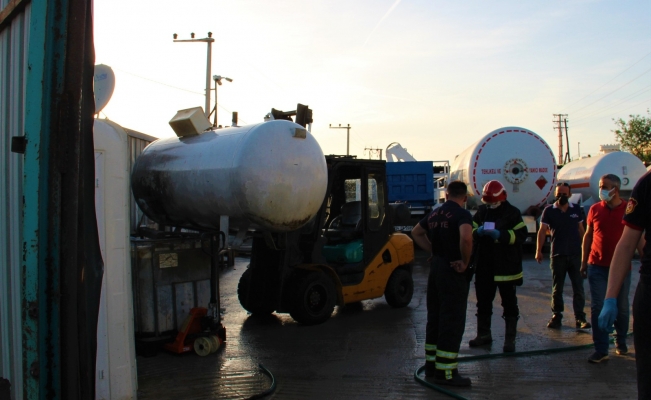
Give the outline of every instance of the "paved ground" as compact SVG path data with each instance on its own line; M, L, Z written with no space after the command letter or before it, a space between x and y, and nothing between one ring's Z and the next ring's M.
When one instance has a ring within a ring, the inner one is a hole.
M410 307L395 310L386 304L383 298L367 301L356 307L337 308L331 320L319 326L300 326L287 315L275 315L265 319L255 319L240 307L236 294L237 283L248 262L247 258L237 258L234 268L223 271L221 278L222 307L226 310L223 322L227 329L228 342L216 353L203 358L191 353L181 356L163 353L151 358L138 357L139 399L236 399L247 398L266 389L271 381L256 367L260 362L276 376L277 388L268 399L404 399L411 398L444 399L450 397L419 384L413 378L414 371L424 364L424 330L426 319L425 293L428 268L424 262L425 254L418 253L414 269L415 291ZM629 337L629 356L616 356L611 346L610 361L595 365L586 362L593 349L586 349L535 356L497 359L462 363L459 369L473 380L473 388L453 390L460 396L471 399L637 399L633 342ZM518 328L517 351L529 351L590 344L592 335L574 330L571 308L571 286L568 279L565 286L566 312L562 331L550 330L545 327L550 315L551 276L547 259L539 266L529 253L525 262L525 284L519 289L518 296L522 316ZM504 330L499 295L496 296L493 335L496 340L491 349L470 349L466 343L474 336L476 327L474 286L468 302L467 323L460 356L501 353ZM639 276L635 262L631 298ZM590 316L588 282L584 285L588 299L586 311Z

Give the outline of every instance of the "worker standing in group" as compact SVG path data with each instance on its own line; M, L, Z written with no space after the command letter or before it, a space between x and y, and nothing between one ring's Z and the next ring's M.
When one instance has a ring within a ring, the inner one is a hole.
M613 174L608 174L601 177L599 183L599 197L601 201L592 205L588 213L587 221L587 227L583 240L581 275L588 278L591 296L591 309L592 335L596 351L588 358L588 362L597 363L608 360L609 337L608 332L599 328L598 323L598 317L602 309L608 282L609 268L615 249L624 229L622 221L627 204L626 200L621 199L619 193L621 182L620 178ZM615 326L617 334L616 339L616 353L620 355L628 353L626 339L629 323L629 293L631 281L630 265L629 272L625 277L617 298L618 310Z
M523 284L522 256L522 243L526 240L527 230L522 218L520 210L508 202L505 188L498 180L491 180L484 186L481 199L484 204L479 207L473 218L473 235L475 240L474 263L476 267L475 286L477 301L477 337L468 343L472 347L489 344L493 341L491 331L492 308L496 290L499 290L503 308L503 315L506 325L503 352L514 352L519 312L515 288Z
M637 371L638 399L651 400L651 340L651 294L651 173L647 172L636 184L627 205L623 221L625 225L622 235L616 246L610 266L610 270L604 303L598 319L600 330L611 331L619 312L618 305L618 295L623 282L630 270L631 262L636 247L642 247L641 259L640 276L633 302L633 325L636 367Z
M469 280L466 274L472 251L472 216L463 207L467 199L467 185L459 180L449 183L446 192L446 202L420 221L412 230L412 236L415 243L425 250L431 251L430 268L427 292L427 318L425 350L426 354L425 377L433 377L436 383L457 386L471 386L471 379L459 375L457 367L457 359L461 341L465 328L467 300L469 285Z
M571 191L568 183L563 182L558 184L555 189L556 202L544 209L541 218L540 228L537 235L537 249L535 257L538 263L542 262L543 257L542 248L545 241L547 232L551 230L551 241L550 266L552 274L553 285L551 303L553 315L546 327L560 330L562 326L562 314L564 310L563 291L565 276L568 275L571 281L573 290L573 307L577 329L589 329L592 325L586 321L586 315L584 311L585 303L585 296L582 277L580 272L582 239L585 231L583 225L583 213L581 207L568 201Z

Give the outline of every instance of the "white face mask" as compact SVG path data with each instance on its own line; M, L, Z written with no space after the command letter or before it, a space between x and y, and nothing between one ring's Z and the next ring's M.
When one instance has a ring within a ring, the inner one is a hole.
M610 191L605 189L601 189L599 192L599 198L604 201L608 202L609 201L613 198L613 195L610 193L615 189L611 189Z
M491 209L495 209L499 207L501 204L501 202L498 202L494 203L486 203L487 207Z

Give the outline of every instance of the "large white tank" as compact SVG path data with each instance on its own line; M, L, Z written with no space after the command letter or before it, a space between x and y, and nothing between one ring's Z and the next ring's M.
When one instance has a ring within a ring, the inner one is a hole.
M207 131L199 135L161 139L147 146L135 163L132 175L132 189L138 205L149 218L163 224L194 229L218 229L221 216L229 216L231 227L256 228L280 232L297 229L306 224L318 211L324 199L327 183L327 169L323 152L314 137L301 126L290 121L276 120L253 125Z
M504 185L507 191L507 198L510 203L524 212L531 206L539 206L545 203L547 199L552 192L556 182L556 164L554 155L551 149L543 139L532 131L518 127L504 127L491 132L459 154L452 163L450 175L451 180L460 180L468 184L468 199L467 208L472 209L481 204L481 192L485 184L491 180L498 180Z
M569 183L573 194L581 194L583 199L583 204L588 205L593 203L599 201L599 181L602 176L608 174L616 174L621 180L620 195L627 199L636 183L647 171L641 160L632 154L627 152L618 151L605 154L601 154L593 157L589 157L576 160L564 165L558 172L558 180Z

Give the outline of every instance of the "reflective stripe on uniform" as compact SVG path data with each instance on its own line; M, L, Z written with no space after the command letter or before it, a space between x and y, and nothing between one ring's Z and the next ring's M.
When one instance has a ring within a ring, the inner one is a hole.
M519 273L514 275L506 276L495 276L494 279L495 282L503 282L512 281L523 278L523 272L521 272Z
M428 351L436 351L437 349L437 345L427 344L425 344L425 350Z
M508 230L510 237L509 243L510 245L515 243L515 232L514 234L513 230Z
M441 357L453 360L457 358L458 354L459 353L446 352L439 349L439 350L436 351L436 355L437 357Z
M444 363L436 362L435 367L436 369L441 370L453 370L457 369L458 365L458 363L457 362L453 363Z
M516 225L516 226L511 229L516 230L526 227L526 224L524 222L520 222L520 223Z
M434 355L426 355L426 361L430 361L434 362L436 360L436 356Z

